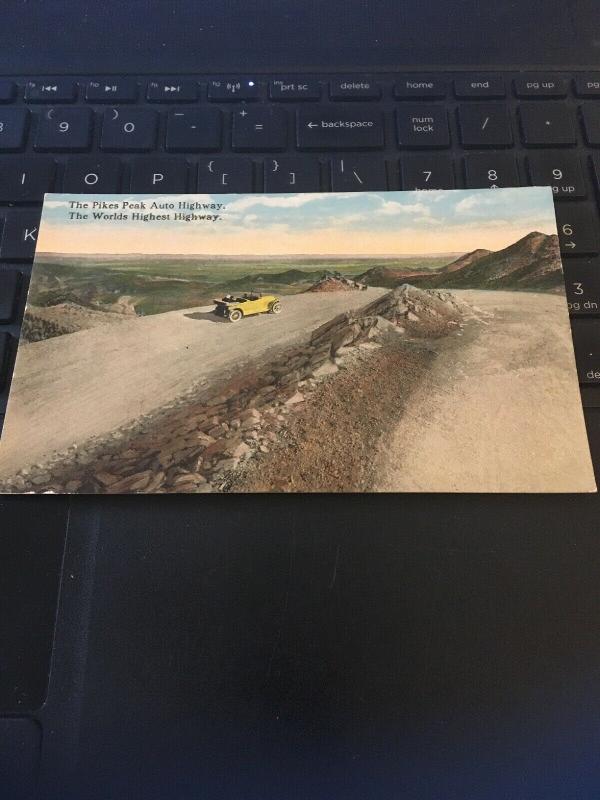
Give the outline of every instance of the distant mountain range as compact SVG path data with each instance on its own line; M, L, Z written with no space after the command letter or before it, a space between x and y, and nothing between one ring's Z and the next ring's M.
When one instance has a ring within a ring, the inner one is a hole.
M555 289L561 287L563 283L558 237L534 231L498 252L479 248L467 253L441 268L425 271L405 270L380 266L373 268L358 276L358 280L373 286L395 287L403 283L410 283L417 286L430 288L527 289Z
M346 254L293 253L272 255L268 254L238 254L224 255L205 253L182 254L174 253L169 254L119 253L76 253L53 251L36 251L36 259L43 261L80 261L90 260L121 261L128 260L145 262L152 261L176 260L181 261L209 260L230 262L235 261L275 261L283 263L300 260L329 262L362 259L373 260L373 254L360 253ZM383 254L375 257L384 260L410 260L416 258L450 258L460 254L457 252L435 252L415 254Z

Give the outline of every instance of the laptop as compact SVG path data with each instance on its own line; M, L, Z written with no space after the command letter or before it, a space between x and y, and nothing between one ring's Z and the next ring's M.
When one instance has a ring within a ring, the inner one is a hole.
M595 495L203 496L2 497L0 506L0 797L72 800L141 797L263 800L295 798L595 798L599 795L600 503ZM374 2L142 2L93 4L3 4L0 34L0 311L1 413L5 410L44 192L146 192L156 171L166 176L161 192L217 191L225 173L229 192L425 189L550 184L553 191L582 397L595 468L600 469L600 48L593 0ZM351 127L307 150L302 128L307 116L351 120L359 107L382 132L371 140L354 139ZM398 141L406 115L433 118L441 136ZM275 119L287 129L287 146L276 155L287 167L274 177L268 132ZM252 114L257 133L238 147L230 132L233 112ZM126 140L109 124L116 112L131 127Z

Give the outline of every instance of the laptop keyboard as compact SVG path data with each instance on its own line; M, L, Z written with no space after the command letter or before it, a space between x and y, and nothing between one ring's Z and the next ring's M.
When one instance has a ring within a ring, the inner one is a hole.
M385 190L415 190L552 185L580 381L585 405L600 407L600 73L514 73L466 73L350 75L135 77L3 78L0 82L0 421L4 412L37 235L43 194L52 191L99 193L140 192L291 192Z

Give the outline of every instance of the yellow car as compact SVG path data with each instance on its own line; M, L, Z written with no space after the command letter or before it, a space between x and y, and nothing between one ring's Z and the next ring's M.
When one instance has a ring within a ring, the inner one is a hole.
M264 313L278 314L281 310L281 306L279 298L271 294L263 295L259 293L249 292L240 296L226 295L221 300L215 299L215 306L214 313L219 316L225 317L231 322L236 322L244 317Z

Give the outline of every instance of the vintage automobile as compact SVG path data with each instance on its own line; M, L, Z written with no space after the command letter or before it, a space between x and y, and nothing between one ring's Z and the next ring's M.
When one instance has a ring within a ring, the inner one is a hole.
M279 298L274 295L268 294L264 295L256 292L248 292L238 296L226 295L221 299L214 299L215 305L214 313L218 315L226 318L231 322L236 322L244 317L264 313L278 314L281 310L281 306Z

